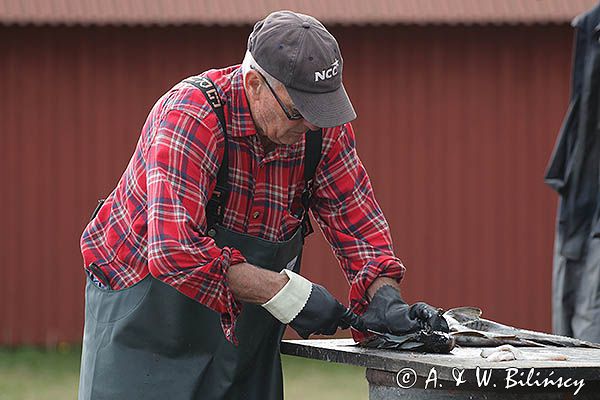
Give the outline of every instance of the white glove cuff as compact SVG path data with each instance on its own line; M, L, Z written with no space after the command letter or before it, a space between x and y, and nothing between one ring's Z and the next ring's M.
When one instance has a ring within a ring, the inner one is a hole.
M283 269L280 273L288 275L289 280L283 288L268 301L261 306L264 308L283 324L287 324L295 318L305 306L312 291L312 283L305 278L287 269Z

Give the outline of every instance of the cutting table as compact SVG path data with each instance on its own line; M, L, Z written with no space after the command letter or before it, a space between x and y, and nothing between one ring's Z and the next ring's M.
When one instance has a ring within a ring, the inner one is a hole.
M280 344L282 354L365 367L370 400L392 400L396 399L411 400L481 399L485 400L508 399L546 400L571 399L600 400L600 350L583 348L533 347L519 347L527 358L534 357L541 352L559 353L567 356L567 361L547 361L525 360L490 362L480 356L481 348L456 348L449 354L430 354L361 348L355 345L353 339L285 340Z

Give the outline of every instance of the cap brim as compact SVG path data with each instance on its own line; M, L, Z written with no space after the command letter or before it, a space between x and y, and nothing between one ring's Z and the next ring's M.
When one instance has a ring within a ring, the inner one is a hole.
M332 92L316 93L300 91L292 88L286 88L295 106L305 119L312 124L321 128L325 128L339 126L356 119L356 114L342 83L339 88Z

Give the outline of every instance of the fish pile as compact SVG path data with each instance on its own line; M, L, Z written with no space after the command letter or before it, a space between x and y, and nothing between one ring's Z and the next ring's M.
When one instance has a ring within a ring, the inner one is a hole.
M358 344L361 346L371 348L416 351L434 353L449 353L455 346L464 347L495 347L509 345L511 347L500 347L495 351L501 353L494 355L488 351L486 357L492 356L491 360L498 359L519 359L523 355L514 346L544 347L548 346L565 347L573 347L600 348L600 344L567 337L522 329L517 328L481 318L482 313L481 309L474 307L458 307L440 313L448 324L450 333L435 331L426 326L418 331L402 335L369 331L373 335Z
M463 347L492 347L504 345L539 347L551 346L562 347L575 347L600 348L600 344L585 341L568 337L521 329L506 325L493 321L481 318L482 313L481 309L474 307L461 307L447 310L443 315L450 329L450 335L454 338L457 345Z

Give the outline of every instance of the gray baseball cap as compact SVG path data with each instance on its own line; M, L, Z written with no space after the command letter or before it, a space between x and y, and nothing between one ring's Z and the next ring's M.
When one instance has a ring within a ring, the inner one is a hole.
M248 41L248 49L258 65L285 86L295 106L307 121L319 127L331 127L341 125L356 118L356 114L342 83L343 60L336 40L319 21L310 16L289 11L278 11L270 14L264 19L256 23Z

